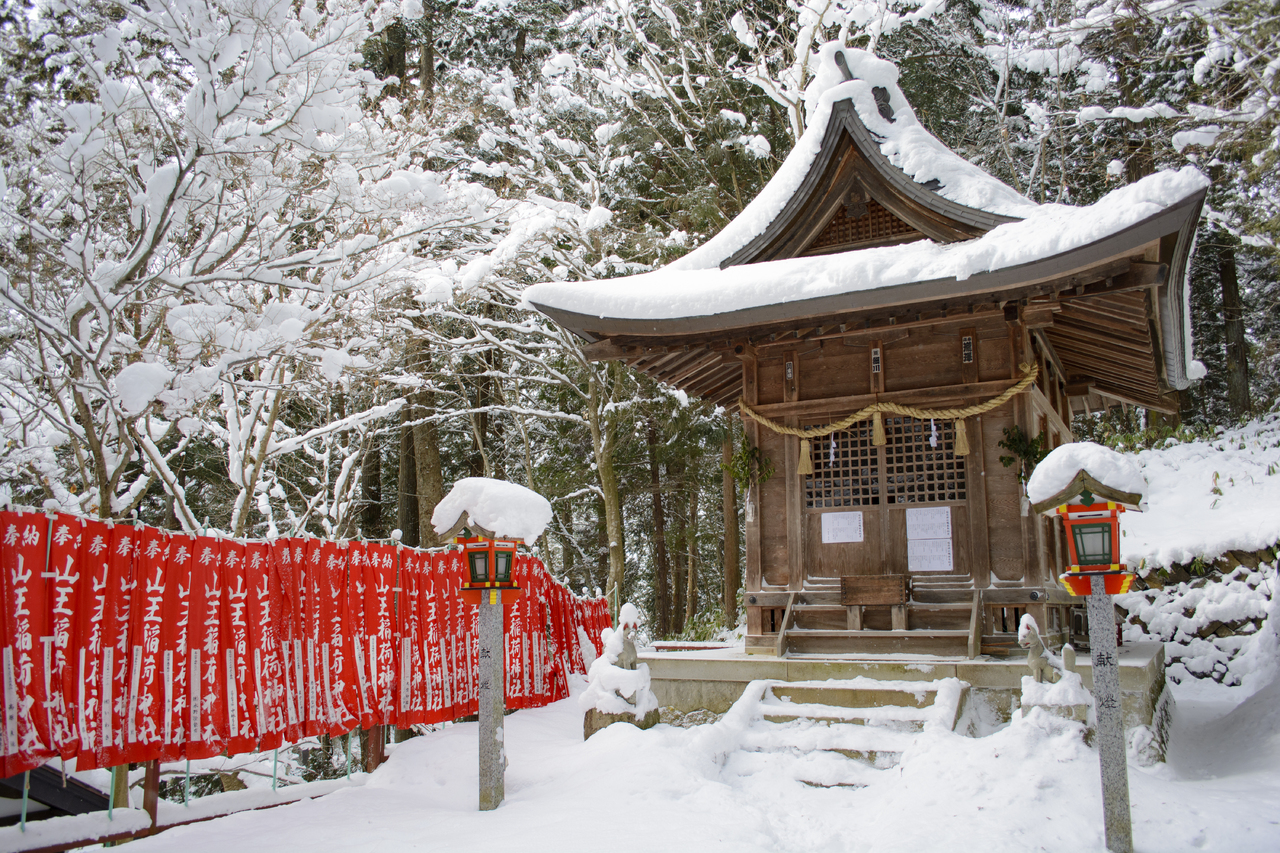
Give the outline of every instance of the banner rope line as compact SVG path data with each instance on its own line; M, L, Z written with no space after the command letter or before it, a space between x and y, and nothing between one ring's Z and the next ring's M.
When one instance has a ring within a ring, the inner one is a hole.
M964 419L991 411L1027 389L1037 379L1039 372L1038 364L1020 364L1023 375L1020 380L1000 394L984 402L962 407L927 409L885 401L877 401L837 421L822 426L804 427L793 427L781 424L757 412L741 397L737 400L740 410L761 425L779 434L796 436L802 439L798 474L805 475L813 473L810 444L811 439L824 437L870 418L872 422L872 442L874 446L886 445L882 414L887 413L911 417L921 420L931 419L956 420L955 433L954 456L966 456L969 451Z

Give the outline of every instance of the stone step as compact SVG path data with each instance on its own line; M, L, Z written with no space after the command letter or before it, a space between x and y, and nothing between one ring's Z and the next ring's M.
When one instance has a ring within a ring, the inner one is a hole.
M926 722L934 721L953 730L967 695L968 685L954 680L923 682L891 682L865 678L843 680L784 682L772 682L762 691L760 703L761 713L766 721L777 723L798 720L810 720L827 724L878 726L901 731L920 731Z
M764 721L774 723L786 723L800 719L829 724L877 726L896 731L918 732L923 730L925 722L932 716L919 712L929 710L896 706L848 708L833 706L781 702L776 704L766 704L763 713Z
M739 749L726 758L725 771L736 776L762 775L770 779L789 778L814 787L840 787L853 788L864 787L885 769L864 761L852 760L834 751L818 750L803 752L796 750L776 750L762 751Z
M856 631L825 629L803 629L793 628L786 633L787 654L845 655L850 654L886 654L901 653L963 657L967 656L969 633L966 629L868 630Z
M825 705L848 708L896 706L921 708L932 705L936 690L927 687L911 690L877 686L847 687L829 686L821 682L794 682L794 683L775 685L772 689L773 696L780 701L811 705Z
M971 606L967 604L939 603L912 603L907 605L907 625L910 630L966 630L971 617ZM848 608L840 605L798 605L793 608L794 623L790 630L847 630L849 615ZM889 607L885 606L867 606L863 614L865 630L888 629L891 623Z
M831 752L881 769L893 766L914 737L913 733L874 726L857 725L845 723L825 723L803 718L774 724L750 732L744 737L742 748L750 751L763 752L789 751L797 754L818 751Z

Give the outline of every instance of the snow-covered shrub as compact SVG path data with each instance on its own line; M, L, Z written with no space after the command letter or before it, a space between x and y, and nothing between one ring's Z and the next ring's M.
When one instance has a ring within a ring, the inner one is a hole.
M1255 569L1242 565L1227 573L1194 578L1189 581L1118 596L1114 601L1128 613L1124 626L1124 640L1131 642L1157 640L1165 643L1168 677L1178 684L1188 678L1210 678L1225 685L1262 687L1268 669L1274 672L1277 623L1267 617L1276 613L1276 564L1263 564Z

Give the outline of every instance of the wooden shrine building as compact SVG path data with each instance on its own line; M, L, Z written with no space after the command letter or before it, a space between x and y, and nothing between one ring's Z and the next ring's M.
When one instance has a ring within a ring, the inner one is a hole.
M808 130L760 196L718 235L685 257L656 272L602 282L542 282L526 292L531 304L587 341L586 351L595 359L619 359L649 376L742 414L749 439L775 465L775 475L749 490L746 514L747 650L767 653L913 653L972 655L1011 644L1020 613L1031 611L1052 641L1066 638L1069 598L1056 580L1066 557L1061 530L1028 511L1017 466L1002 465L1004 430L1047 435L1050 448L1072 440L1071 416L1121 403L1174 412L1172 392L1188 386L1187 260L1208 182L1194 169L1160 173L1115 190L1091 206L1037 205L950 151L921 126L896 83L897 68L864 52L827 46L817 73Z

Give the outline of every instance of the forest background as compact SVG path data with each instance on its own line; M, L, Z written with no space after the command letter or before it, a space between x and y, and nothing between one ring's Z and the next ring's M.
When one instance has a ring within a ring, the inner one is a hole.
M149 0L142 2L0 1L0 434L0 501L241 537L309 534L437 545L428 520L447 487L462 476L493 476L525 484L551 499L555 520L535 549L557 577L647 607L651 635L703 637L738 622L741 499L752 457L735 418L611 363L588 362L577 341L520 301L524 287L547 278L595 280L652 269L697 246L733 218L769 179L806 125L805 96L819 44L835 39L897 62L903 89L924 124L947 145L1036 201L1083 204L1155 170L1194 162L1214 179L1191 269L1195 353L1207 374L1182 395L1180 419L1124 408L1076 420L1076 436L1132 447L1235 423L1274 408L1280 389L1280 194L1276 179L1280 148L1280 6L1261 0L1056 0L1023 3L988 0L791 0L360 2L349 0Z

